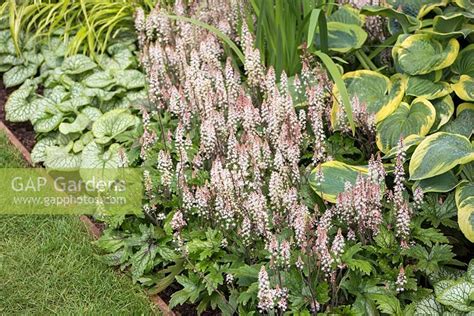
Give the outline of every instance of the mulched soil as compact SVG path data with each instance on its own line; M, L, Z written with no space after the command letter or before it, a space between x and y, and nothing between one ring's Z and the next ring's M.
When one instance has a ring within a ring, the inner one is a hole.
M6 121L5 116L5 104L9 95L17 88L5 88L1 79L0 80L0 119L14 134L18 139L26 148L30 153L35 143L35 134L32 126L30 122L20 123L13 123Z

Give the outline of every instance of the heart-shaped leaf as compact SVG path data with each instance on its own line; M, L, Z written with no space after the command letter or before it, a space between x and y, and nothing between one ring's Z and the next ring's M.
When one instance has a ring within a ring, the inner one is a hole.
M88 116L80 112L72 123L66 123L64 122L59 125L59 131L64 134L77 133L81 132L85 129L86 129L90 122L91 122L88 117Z
M458 210L458 223L461 230L468 240L474 243L474 182L463 184L457 187L455 194L456 203Z
M109 142L112 139L123 132L132 127L137 123L136 117L130 114L127 110L123 109L116 109L106 113L94 122L92 126L92 131L98 142L102 144Z
M474 160L474 151L470 142L467 138L461 135L442 132L438 132L425 138L415 150L411 158L409 166L410 179L415 180L420 180L430 178L444 173L450 170L458 164L465 164Z
M366 167L362 166L353 166L337 161L328 161L315 168L310 175L309 182L313 190L322 198L332 203L335 203L338 195L344 191L346 182L353 184L355 183L359 174L367 174L368 171ZM321 181L319 180L321 172L323 176Z
M391 149L397 146L399 140L413 134L423 136L427 134L435 121L436 111L432 104L427 100L423 98L417 98L409 105L403 101L394 112L377 125L377 146L382 152L386 153Z
M84 55L74 55L66 58L63 63L61 69L62 69L64 73L72 75L80 74L91 70L96 68L97 66L95 62L94 62L88 57Z
M13 122L24 122L29 120L36 106L31 102L31 97L35 90L37 86L31 85L26 84L21 87L13 92L5 105L6 117L7 120Z
M452 85L452 87L458 97L466 101L474 101L474 78L467 75L461 75L461 76L458 82Z
M406 94L412 96L425 98L431 100L443 97L450 94L452 91L451 86L446 82L434 82L430 80L413 76L409 76L407 83L407 87Z
M351 99L358 98L359 102L367 107L368 113L374 113L376 122L381 121L393 112L399 105L404 95L406 85L405 78L399 75L395 75L390 79L378 72L366 70L357 70L359 71L349 72L342 76L348 92ZM333 126L337 126L337 115L340 110L339 103L336 98L333 102L333 106L331 114L331 122ZM339 94L336 88L333 90L333 94L337 99Z
M453 64L458 54L460 45L456 39L452 38L444 45L427 34L417 34L413 35L400 35L392 51L392 54L397 66L401 71L410 75L418 75L425 74L448 67Z
M436 111L436 116L435 121L430 131L431 133L436 131L448 122L454 113L454 104L452 99L450 95L448 95L443 98L432 101L432 104Z
M460 75L467 75L471 77L474 77L474 44L470 44L462 50L460 52L455 62L451 67L452 71Z

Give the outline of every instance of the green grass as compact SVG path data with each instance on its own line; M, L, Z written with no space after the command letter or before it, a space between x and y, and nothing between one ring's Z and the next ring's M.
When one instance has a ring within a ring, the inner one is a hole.
M133 285L130 278L105 265L96 257L94 248L84 225L76 216L11 216L2 215L0 221L0 315L22 314L99 315L149 315L158 313L139 285ZM0 131L0 167L20 167L24 164L20 156L8 142L5 136Z
M0 131L0 168L11 167L20 167L27 166L27 164L24 160L21 154L10 144L6 134Z

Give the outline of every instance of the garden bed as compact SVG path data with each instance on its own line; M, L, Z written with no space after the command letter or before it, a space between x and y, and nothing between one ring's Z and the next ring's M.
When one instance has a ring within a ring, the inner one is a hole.
M4 88L3 81L0 77L0 119L15 135L21 142L28 151L31 151L35 144L35 133L32 126L30 122L18 123L13 123L6 121L5 116L6 116L5 109L5 104L11 92L15 90L15 88Z

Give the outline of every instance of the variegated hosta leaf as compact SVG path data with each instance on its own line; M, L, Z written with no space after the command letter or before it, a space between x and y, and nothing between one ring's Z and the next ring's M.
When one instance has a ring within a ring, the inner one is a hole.
M396 0L391 2L392 6L405 13L420 19L437 7L446 6L449 2L449 0Z
M441 316L443 312L443 308L441 304L437 302L434 296L435 295L429 295L429 296L421 300L417 303L416 304L415 311L415 315L424 316Z
M394 147L396 147L400 139L414 134L422 136L427 134L435 121L436 113L435 109L429 101L423 98L417 98L409 105L403 101L395 111L377 125L377 146L382 152L386 153Z
M425 138L415 150L411 158L409 167L410 179L415 180L420 180L430 178L444 173L450 170L458 164L465 164L474 160L474 152L473 147L468 139L461 135L442 132L438 132Z
M443 69L453 64L458 54L460 45L456 39L450 39L446 44L442 44L427 34L417 34L413 35L400 35L392 51L392 54L397 66L401 71L410 75L415 75L426 74L435 70Z
M412 96L425 98L431 100L443 97L450 94L452 91L451 86L446 82L434 82L430 80L413 76L409 76L407 83L407 87L406 94Z
M81 132L85 129L86 129L90 122L89 118L85 114L79 113L75 119L72 123L66 123L64 122L59 125L59 131L64 134L76 133Z
M474 11L474 3L470 0L454 0L454 1L458 6L471 12Z
M450 286L445 289L440 293L436 295L436 300L442 304L450 306L459 311L468 312L474 311L474 307L470 305L471 297L474 293L474 284L470 282L464 281L459 281L454 284Z
M61 170L76 170L80 167L81 159L80 155L75 154L70 152L73 146L72 140L69 145L65 147L59 147L55 146L46 148L45 153L46 151L46 158L44 162L45 166L50 169Z
M82 151L84 148L85 147L82 141L80 140L76 140L73 145L73 148L72 149L74 153L78 153Z
M420 180L415 182L414 186L420 187L424 193L433 192L448 192L452 190L462 183L462 181L459 181L452 171L447 172L442 174L431 178Z
M29 120L31 116L34 109L34 105L30 99L37 86L33 85L26 84L21 87L13 92L5 105L6 117L7 120L13 122L24 122Z
M412 147L416 146L421 143L421 141L426 137L415 134L414 134L407 136L403 141L403 151L409 154L412 148ZM388 151L383 157L383 159L390 159L396 157L399 148L398 147L394 147Z
M442 126L441 131L458 134L468 137L469 139L474 132L474 103L463 103L457 106L456 113L456 119L449 121L446 125Z
M344 53L357 49L363 46L368 36L364 29L358 25L354 24L347 24L339 22L327 22L328 40L328 48L333 51L337 52ZM320 37L318 34L315 39L317 47L320 47Z
M455 194L456 203L458 211L458 223L461 230L468 240L474 243L474 182L463 184L457 187Z
M29 78L33 77L37 73L38 69L38 64L32 63L28 63L25 65L19 65L12 68L3 75L3 80L5 87L12 87L17 86L25 82Z
M137 70L119 70L114 73L117 84L129 90L134 89L140 88L144 88L146 83L144 74Z
M130 114L127 110L123 109L118 109L107 112L103 115L97 120L93 123L92 127L92 131L94 135L97 139L96 141L101 144L105 144L118 135L125 131L131 127L135 126L137 122L136 117Z
M404 13L392 8L381 6L364 6L361 11L362 14L370 16L376 15L377 16L382 16L393 19L396 19L398 23L399 23L407 33L409 28L415 28L417 29L421 27L421 21L417 19L413 16Z
M380 73L368 70L360 70L347 73L342 76L347 88L350 98L358 98L359 102L367 107L368 113L374 113L376 122L381 121L393 112L399 105L404 95L406 84L405 78L399 75L395 75L390 79ZM333 126L337 126L337 115L340 110L338 101L334 100L331 115L331 121ZM336 86L333 91L333 95L337 97L339 96Z
M73 97L69 100L67 100L56 105L63 112L76 112L82 107L91 103L91 99L89 97L83 96L79 96L81 97Z
M332 203L335 203L338 195L344 191L346 182L354 184L360 174L367 174L368 171L366 167L362 166L353 166L337 161L328 161L315 168L311 173L309 182L313 190L322 198ZM322 179L319 175L322 174Z
M83 80L83 82L87 87L94 88L104 88L109 87L115 83L116 81L113 75L108 71L100 71L94 73Z
M458 97L466 101L474 101L474 78L467 75L461 75L461 76L458 82L452 85L452 87Z
M431 133L436 131L448 122L454 113L454 104L452 99L450 95L448 95L443 98L432 101L432 104L436 111L436 116L435 121L430 131Z
M96 68L97 66L95 62L94 62L88 57L84 55L72 55L74 56L67 57L64 61L61 68L65 72L63 73L74 75L83 73Z

